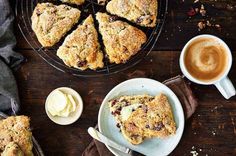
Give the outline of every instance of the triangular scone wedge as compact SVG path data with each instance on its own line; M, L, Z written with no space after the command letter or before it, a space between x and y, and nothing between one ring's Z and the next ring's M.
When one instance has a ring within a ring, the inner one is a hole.
M169 136L175 134L176 130L176 127L172 112L171 107L166 96L164 94L160 94L155 97L155 99L147 103L141 108L139 108L132 112L132 113L126 121L123 121L121 127L121 131L124 136L127 140L133 144L139 144L143 142L146 138L151 138L155 137L160 138L164 138Z
M61 0L62 2L67 3L79 5L83 4L85 1L86 0Z
M101 68L104 66L103 61L103 54L101 50L100 51L100 46L98 40L98 35L96 30L94 26L94 21L91 15L89 15L84 21L81 25L78 26L76 30L75 30L65 38L63 45L59 47L57 51L57 55L62 59L67 66L77 68L83 70L89 68L93 70L98 69L96 68Z
M99 32L101 33L103 41L105 48L105 52L106 52L111 63L115 63L117 64L124 63L129 60L131 56L135 55L141 48L141 45L146 42L147 38L144 32L133 26L132 26L125 22L117 20L115 20L113 16L109 16L108 14L98 12L96 15L96 19L98 20L99 26Z
M167 98L163 93L154 97L146 95L132 96L129 97L125 96L115 99L111 100L109 103L111 113L114 115L123 135L130 143L135 144L139 144L143 142L147 138L151 138L155 137L162 138L175 134L176 130L176 127L171 108ZM134 100L127 100L132 99Z
M122 17L139 25L147 27L154 27L156 24L158 4L157 0L112 0L107 4L106 9L109 13Z
M42 45L44 47L48 47L52 46L56 43L72 28L75 23L77 23L80 17L80 10L66 5L58 5L58 6L51 3L38 3L33 12L33 14L31 18L32 22L32 28L34 31L39 41Z

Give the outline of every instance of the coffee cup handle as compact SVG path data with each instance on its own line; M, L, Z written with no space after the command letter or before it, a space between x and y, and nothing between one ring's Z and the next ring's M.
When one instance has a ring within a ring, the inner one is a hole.
M228 99L236 94L235 88L234 87L231 81L228 77L226 77L216 83L215 84L215 85L222 95L227 99Z

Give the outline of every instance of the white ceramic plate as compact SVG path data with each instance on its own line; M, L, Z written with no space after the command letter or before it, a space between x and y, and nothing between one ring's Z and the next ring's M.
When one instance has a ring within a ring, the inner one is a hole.
M61 87L52 91L48 96L45 103L45 110L48 117L55 123L61 125L68 125L73 123L77 121L81 115L83 110L83 102L81 96L74 90L70 88L66 87ZM77 104L76 109L74 112L70 113L71 114L67 117L53 116L48 112L47 107L48 99L53 92L57 90L59 90L65 93L72 95L74 99Z
M99 111L98 120L99 131L109 138L122 145L148 156L165 156L171 153L175 148L179 142L182 136L184 128L184 120L185 122L183 110L180 102L177 97L168 87L161 83L157 81L151 79L143 78L137 78L135 79L128 80L118 85L111 90L107 95L103 101ZM171 105L177 127L176 135L163 139L154 138L152 139L147 139L139 145L133 145L127 141L125 139L119 131L120 130L116 127L116 123L114 118L111 114L109 110L108 102L109 100L122 95L132 95L143 94L146 93L154 96L160 93L164 93L168 98ZM117 150L106 145L111 152L117 156L130 156Z

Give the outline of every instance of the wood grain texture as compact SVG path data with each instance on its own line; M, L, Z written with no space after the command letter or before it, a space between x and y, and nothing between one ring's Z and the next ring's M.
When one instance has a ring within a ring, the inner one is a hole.
M162 33L159 40L155 46L154 51L135 67L117 74L95 78L80 78L65 74L55 69L42 60L29 46L22 36L17 26L15 26L17 41L16 51L21 53L28 59L15 74L19 90L21 102L21 113L30 116L34 136L38 141L46 155L69 156L79 156L89 143L91 139L87 132L88 127L96 125L98 112L102 100L111 89L118 84L128 79L136 77L147 77L162 81L171 77L181 74L178 62L180 51L186 42L191 38L199 34L208 33L218 36L225 40L232 50L234 60L236 60L236 13L235 9L236 5L236 0L201 0L207 10L207 16L203 17L199 15L189 18L186 14L193 5L193 0L178 0L174 1L170 0L167 19ZM204 86L193 84L191 86L199 101L199 106L196 112L186 123L184 133L180 143L171 155L176 156L184 156L192 155L189 151L196 150L201 155L217 156L236 155L236 96L229 100L225 100L222 95L218 92L214 86ZM44 105L47 96L54 88L65 86L73 88L80 93L84 101L84 110L80 119L74 124L67 126L60 126L53 123L46 115ZM208 28L201 31L197 30L197 23L203 19L208 20L216 24L220 24L223 29L219 30L212 28ZM236 65L234 61L229 76L236 86ZM15 1L10 1L13 5Z
M46 155L80 155L92 138L87 133L87 127L96 125L98 112L101 102L108 92L116 85L130 78L137 77L148 77L156 80L161 81L181 73L178 65L179 51L154 51L146 58L135 67L124 72L117 74L96 78L80 78L65 74L53 68L46 63L35 53L29 50L19 50L28 60L15 74L17 79L22 107L21 113L31 117L31 124L33 128L33 133L39 142ZM189 155L193 145L201 155L205 154L212 155L235 155L236 151L235 147L236 143L236 96L226 101L215 88L214 86L203 86L192 84L192 87L199 101L199 106L196 113L187 121L184 133L180 143L171 155ZM76 123L69 126L60 126L53 123L46 115L44 107L45 100L48 94L54 89L63 86L71 87L80 93L84 101L84 110L82 116ZM236 65L234 63L229 77L232 79L234 84L236 84ZM234 59L236 59L236 53L234 53Z
M221 38L226 41L230 48L235 51L236 49L236 26L235 28L236 22L236 1L234 0L201 0L205 7L207 11L206 17L203 17L198 14L190 18L187 14L191 7L195 6L193 4L193 0L169 0L168 12L165 25L164 25L162 33L158 41L153 50L181 50L187 41L193 37L200 34L212 34L217 36ZM197 26L198 22L203 20L209 20L213 24L221 24L221 30L214 28L207 28L199 32ZM19 41L17 46L22 49L22 48L27 49L31 49L31 47L25 42L23 37L20 32L20 30L16 27L17 40ZM21 20L18 16L16 20ZM232 9L229 8L232 7Z

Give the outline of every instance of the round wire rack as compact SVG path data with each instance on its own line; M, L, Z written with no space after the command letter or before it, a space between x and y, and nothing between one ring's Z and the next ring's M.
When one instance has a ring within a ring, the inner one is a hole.
M78 69L66 66L61 59L57 57L56 52L59 47L64 39L64 38L58 43L52 47L48 48L44 48L38 41L36 36L31 27L31 19L32 13L37 3L46 2L52 2L55 4L62 4L58 1L34 0L17 0L16 2L15 13L17 17L17 24L23 36L27 42L36 53L49 64L55 68L63 72L71 74L75 76L92 77L102 75L106 75L116 73L122 71L135 65L142 60L145 56L149 54L155 45L156 42L160 35L165 19L167 12L168 0L158 0L158 8L157 25L153 28L147 28L136 25L120 17L120 19L140 29L147 34L147 41L142 47L140 51L135 55L130 58L126 63L122 64L111 64L107 58L104 58L104 67L95 71L93 70L87 70L83 71ZM87 0L84 4L80 6L72 5L70 6L79 8L82 12L81 17L79 23L83 20L90 14L92 14L94 18L97 12L106 12L105 6L102 6L97 3L97 0ZM74 30L78 26L76 25L73 29L66 34L68 34ZM99 41L103 46L100 34L99 35ZM98 24L95 19L95 26L97 29Z

